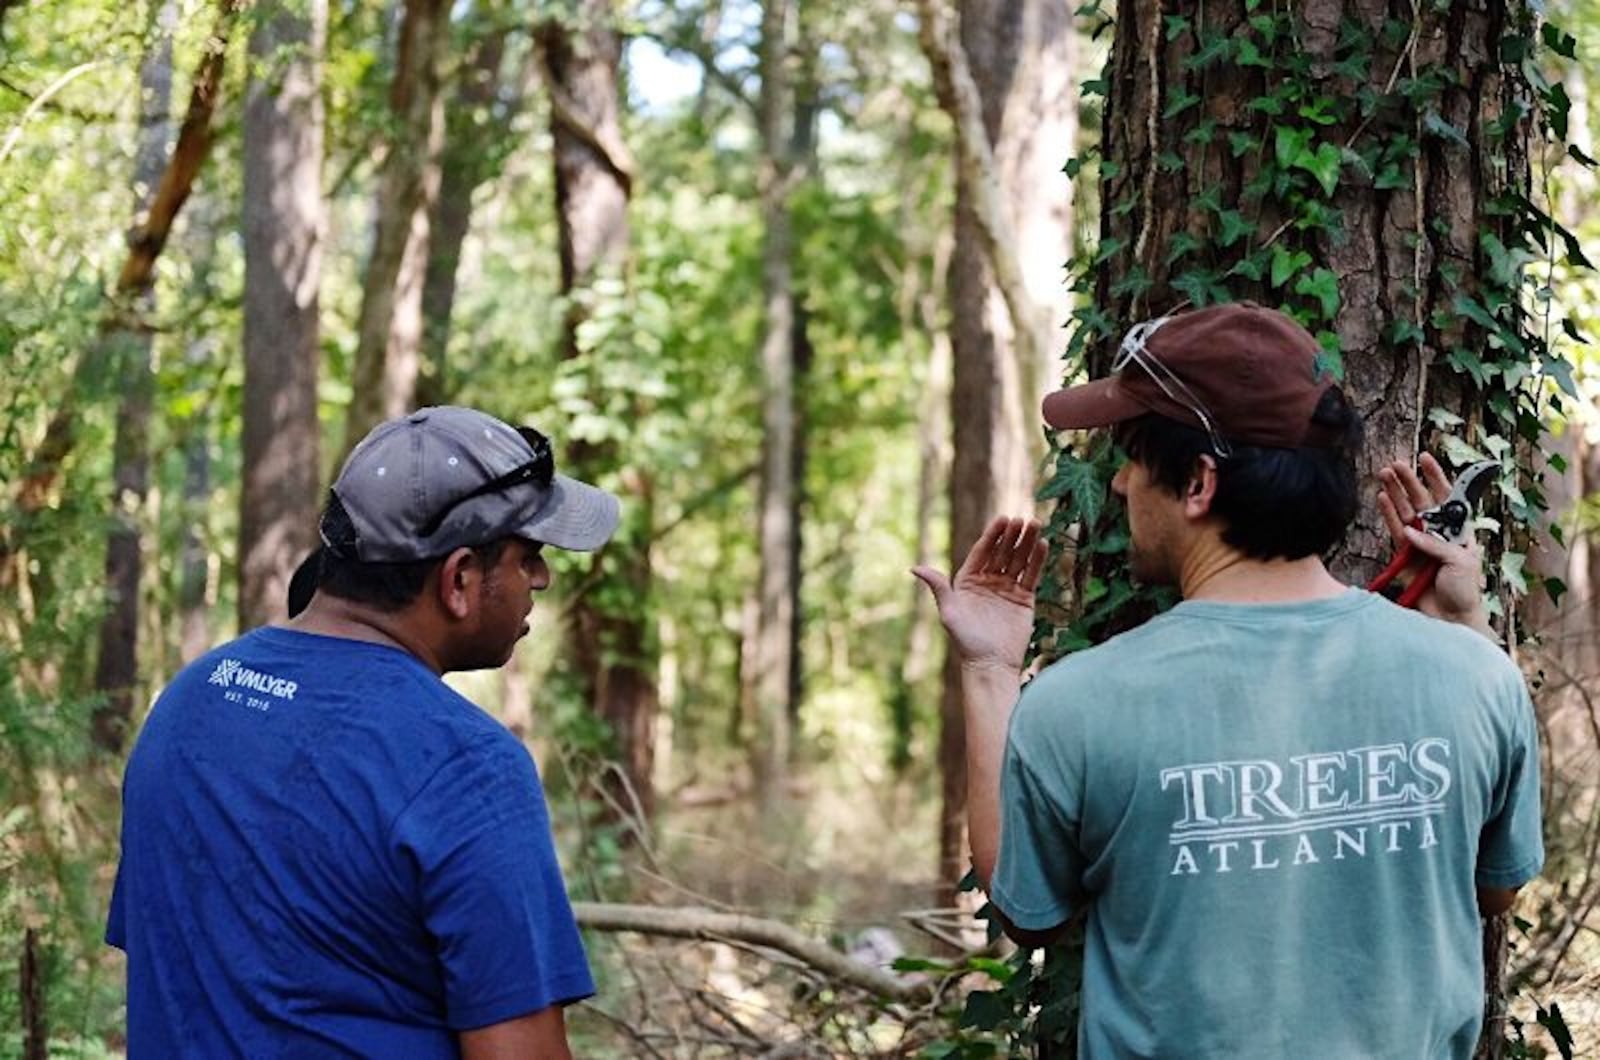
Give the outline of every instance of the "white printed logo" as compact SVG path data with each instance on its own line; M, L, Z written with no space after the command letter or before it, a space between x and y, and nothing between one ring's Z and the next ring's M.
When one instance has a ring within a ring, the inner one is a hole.
M271 702L258 696L247 696L237 689L246 689L283 700L293 700L298 687L298 682L286 680L267 673L251 669L234 659L225 659L220 661L208 679L208 683L226 689L225 698L230 702L238 703L263 711L270 710Z
M1175 790L1181 799L1181 815L1170 830L1169 843L1175 852L1170 874L1187 876L1276 869L1383 853L1430 849L1440 844L1434 820L1445 812L1445 797L1453 785L1449 742L1436 736L1414 741L1292 756L1287 766L1268 759L1208 762L1163 769L1158 776L1162 790Z

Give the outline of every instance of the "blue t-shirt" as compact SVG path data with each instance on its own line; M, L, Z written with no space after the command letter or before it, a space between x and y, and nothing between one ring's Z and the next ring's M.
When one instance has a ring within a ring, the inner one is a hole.
M1333 598L1281 606L1186 602L1143 626L1050 666L1026 689L1012 716L1002 772L1002 840L990 898L1018 927L1047 930L1087 907L1079 1053L1087 1057L1470 1057L1481 1025L1483 977L1476 887L1516 887L1536 874L1542 862L1537 725L1522 677L1507 657L1479 635L1354 590Z
M123 793L122 848L106 939L128 953L128 1048L132 1057L456 1057L457 1033L590 996L594 987L557 863L543 794L533 762L515 736L398 648L266 627L211 652L180 672L154 706L128 762Z

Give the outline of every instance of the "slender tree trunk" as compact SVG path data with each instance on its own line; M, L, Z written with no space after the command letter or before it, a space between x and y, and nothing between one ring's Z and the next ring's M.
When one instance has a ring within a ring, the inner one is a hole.
M244 0L218 0L215 22L194 75L185 116L174 145L141 217L129 236L129 248L102 319L99 341L76 363L70 389L48 421L43 437L29 456L27 469L15 488L16 525L22 527L55 496L66 463L78 442L78 418L83 407L101 396L98 388L114 375L116 339L122 333L142 326L131 318L132 308L153 286L155 265L209 152L214 135L212 123L222 85L228 39ZM0 539L0 587L12 576L15 545L21 534L15 529Z
M326 0L270 3L259 10L250 45L252 68L244 115L244 172L242 209L245 261L244 323L243 454L239 540L239 624L242 631L283 617L289 576L314 543L320 469L317 405L319 296L322 247L321 165L323 153L321 74L327 22Z
M538 37L550 92L562 282L568 302L563 357L581 368L607 351L584 348L578 330L595 309L600 280L626 278L629 237L628 207L634 166L621 138L619 68L622 41L608 0L582 0L572 18L541 24ZM621 808L652 814L655 729L659 703L656 680L659 650L650 602L652 590L649 545L653 509L651 480L645 470L626 464L628 454L612 442L580 442L571 447L570 465L583 477L616 482L624 499L625 522L619 534L595 560L601 587L575 602L570 630L574 658L586 697L613 733L626 785L616 784L614 793ZM595 395L622 400L627 417L636 418L644 411L633 396Z
M120 750L131 718L138 684L139 623L142 575L142 531L149 476L149 428L153 397L152 334L138 323L130 323L103 337L119 380L113 459L112 511L115 521L107 539L104 575L111 606L100 625L95 687L106 698L93 714L93 739L98 748L113 752ZM133 179L136 215L147 212L164 167L171 124L173 37L179 15L174 0L167 0L152 9L148 48L140 70L140 127ZM129 306L135 317L148 318L155 309L153 286L146 286Z
M937 1L924 4L924 43L933 61L943 103L955 120L958 150L955 246L948 275L953 359L951 398L953 449L950 486L952 567L963 558L995 513L1031 514L1036 461L1043 455L1037 405L1045 387L1045 350L1066 314L1060 267L1070 253L1070 184L1059 170L1074 146L1076 103L1070 81L1072 34L1067 9L1039 1L964 0L956 37L939 32ZM964 874L966 787L964 719L957 659L947 651L943 678L939 756L941 777L940 878L950 885Z
M428 255L431 217L439 186L439 155L445 128L440 83L443 60L449 44L449 4L442 0L405 0L396 48L395 74L389 98L397 127L380 172L374 217L374 244L365 275L352 382L352 397L347 413L343 453L347 454L374 425L408 411L414 403L422 338L422 289Z
M770 820L781 798L790 752L793 631L796 619L793 584L797 547L793 518L796 492L794 451L798 437L794 341L796 321L793 268L794 247L790 201L796 172L793 67L799 32L799 0L768 0L763 6L760 61L761 79L760 118L762 153L758 178L764 234L762 261L764 320L761 344L763 451L757 518L760 567L750 678L756 722L751 765L762 816Z
M416 400L419 405L447 404L455 390L448 363L448 348L462 249L471 226L474 193L498 168L495 144L510 136L510 123L521 107L522 79L519 74L509 87L502 69L508 28L497 28L477 41L465 66L446 117L445 142L441 157L439 189L430 228L429 249L422 293L423 353Z

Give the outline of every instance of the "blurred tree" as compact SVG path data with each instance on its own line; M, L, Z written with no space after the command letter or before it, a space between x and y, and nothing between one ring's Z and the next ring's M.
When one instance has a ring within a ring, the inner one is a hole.
M342 457L376 424L410 410L414 404L422 341L422 293L428 255L431 218L439 187L439 156L445 132L441 78L450 40L450 5L444 0L404 0L398 27L389 100L391 117L373 210L373 242L364 277Z
M955 126L957 182L953 249L948 275L953 365L950 395L953 454L950 475L950 537L952 566L963 558L995 511L1030 513L1037 462L1043 454L1037 420L1050 344L1067 314L1060 273L1071 251L1071 184L1059 172L1076 136L1076 97L1072 84L1073 36L1069 11L1041 0L1018 3L963 0L953 33L942 0L925 0L920 6L923 40L941 103ZM947 887L963 875L966 858L964 827L966 795L964 716L956 658L947 652L941 698L939 868Z
M596 361L627 352L609 349L597 336L614 334L605 328L594 329L597 339L587 339L585 324L614 310L628 293L630 228L628 212L636 166L622 139L619 70L622 41L610 0L582 0L571 12L540 22L537 35L549 96L564 315L561 353L568 371L577 371L604 390L616 389ZM658 650L652 599L651 543L653 512L651 473L636 454L620 443L629 433L585 431L579 426L578 440L569 447L569 465L578 476L615 483L624 502L625 522L615 540L594 559L593 580L572 604L568 642L583 699L610 729L625 783L609 783L621 812L649 815L654 807L653 770L658 704ZM594 395L607 410L631 420L644 413L637 397L624 392Z
M327 26L327 0L273 0L258 8L250 43L251 70L244 111L242 221L245 263L243 342L244 363L238 610L241 630L283 618L289 575L316 541L315 523L321 474L317 399L323 210L321 171L323 155L322 68Z
M796 455L800 429L796 387L796 339L798 323L794 290L791 200L798 171L795 86L800 20L800 0L765 0L761 9L759 127L761 151L756 170L763 229L762 266L764 325L760 346L763 440L757 511L759 571L745 675L755 722L750 758L757 797L764 817L770 816L780 801L790 755L794 654L796 643L797 500Z

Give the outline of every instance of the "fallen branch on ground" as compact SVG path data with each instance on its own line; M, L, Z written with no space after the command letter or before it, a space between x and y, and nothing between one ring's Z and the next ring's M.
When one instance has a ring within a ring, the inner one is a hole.
M573 906L579 925L593 930L628 932L711 941L731 939L777 950L796 958L839 981L896 1001L915 1004L931 1000L933 990L928 982L905 979L887 971L858 962L785 923L744 914L722 913L695 907L663 907L610 903L576 902Z

